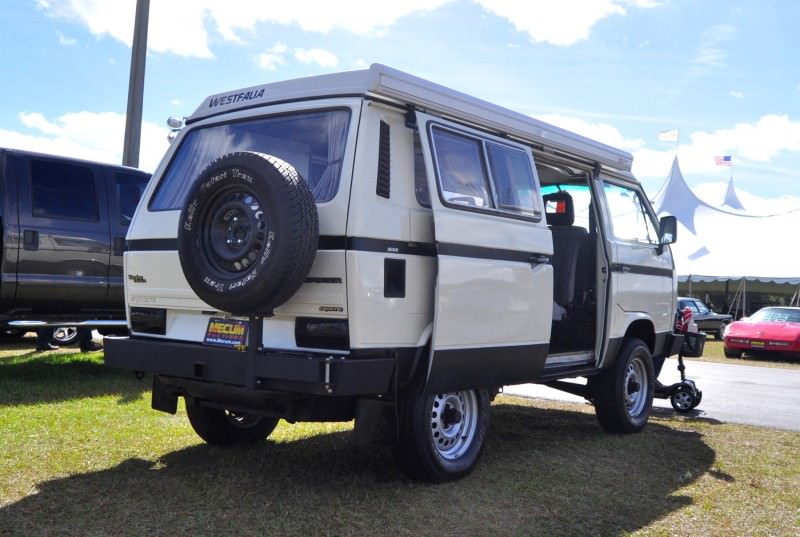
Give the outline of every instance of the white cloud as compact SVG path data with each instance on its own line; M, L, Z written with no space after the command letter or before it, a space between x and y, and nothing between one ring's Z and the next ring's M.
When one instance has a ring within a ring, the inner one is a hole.
M336 29L361 35L382 35L399 19L414 13L431 11L458 0L411 0L382 4L378 8L372 0L340 0L336 2L323 2L312 0L296 0L292 2L265 2L258 0L171 0L150 2L148 32L148 47L150 51L205 58L212 58L211 43L217 37L229 42L242 43L253 33L259 24L272 23L297 26L304 32L326 33ZM527 33L533 41L568 46L587 38L593 26L606 17L626 14L627 7L652 8L660 4L655 0L562 0L558 2L536 3L511 0L472 0L487 11L510 21L518 31ZM36 0L38 8L51 17L70 20L85 25L93 35L112 38L131 46L135 13L135 0ZM266 58L267 69L277 66Z
M736 90L732 90L729 92L732 97L737 99L741 99L744 97L744 93L740 91Z
M8 147L111 163L121 163L125 119L124 115L111 112L97 113L85 111L65 114L54 120L49 120L40 113L20 113L20 122L32 132L26 133L0 129L0 147ZM144 121L142 126L139 168L148 171L153 171L168 147L166 139L169 129Z
M739 32L736 28L730 25L715 25L707 30L691 62L702 67L717 68L721 68L727 66L727 52L720 46L734 37Z
M791 121L787 115L765 115L754 123L740 123L729 129L720 129L709 133L705 132L696 132L691 135L691 148L697 151L704 151L706 155L732 155L735 159L739 158L759 162L767 162L773 159L782 151L800 151L800 121ZM711 160L710 166L714 165L713 160Z
M651 0L562 0L558 2L521 2L514 0L473 0L488 11L509 20L518 31L527 33L533 42L545 42L559 46L569 46L588 38L592 27L604 18L616 15L626 15L626 6L631 5L640 8L651 8L659 6L658 2Z
M150 2L148 47L151 51L206 58L213 56L210 47L212 34L230 42L240 42L261 23L274 23L299 26L302 31L324 33L337 29L363 35L380 35L400 18L419 11L430 11L454 0L409 0L381 5L378 9L374 2L366 0L340 0L336 2L322 2L311 0L296 0L292 2L265 2L258 0L171 0ZM136 0L37 0L37 7L50 16L79 22L87 26L93 35L110 37L131 46Z
M613 147L625 150L630 152L640 149L644 144L642 139L626 139L618 129L608 124L600 123L589 123L583 120L572 117L551 114L537 116L537 119L557 126L604 143Z
M787 152L800 152L800 121L792 120L787 115L765 115L754 122L737 124L730 128L711 131L681 132L681 144L676 148L672 145L658 143L650 148L642 139L626 137L618 128L606 123L591 123L574 117L555 115L539 115L538 119L632 153L634 157L632 173L645 183L649 194L653 194L663 183L677 153L684 177L692 177L701 181L714 183L724 181L725 186L732 170L728 167L718 166L714 160L715 156L732 155L734 167L747 167L776 173L786 176L797 175L797 171L773 168L769 165ZM746 206L767 215L766 202L759 202L756 196ZM723 187L710 187L714 195L707 198L710 203L724 195L724 190L717 192ZM799 207L798 198L791 198L783 205ZM772 212L780 212L773 208Z
M265 52L258 55L258 63L261 68L269 70L275 70L277 67L285 62L285 56L289 48L284 43L276 43L275 45Z
M76 39L67 37L62 33L57 31L57 35L58 39L60 45L65 46L73 46L77 44L77 43Z
M334 67L338 64L338 60L335 55L328 51L321 49L312 49L308 50L301 48L297 48L295 51L295 58L302 63L315 63L323 67Z

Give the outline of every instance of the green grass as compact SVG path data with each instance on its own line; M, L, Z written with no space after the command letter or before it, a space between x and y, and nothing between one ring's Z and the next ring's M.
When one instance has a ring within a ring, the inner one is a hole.
M65 350L42 356L8 344L0 355L0 536L79 535L269 535L360 536L615 535L660 536L683 535L800 535L800 433L720 423L682 416L656 415L642 434L621 436L603 434L589 405L499 397L492 406L492 429L483 459L474 474L453 484L428 485L412 482L397 470L390 449L353 446L350 439L352 424L280 424L268 441L258 446L224 449L204 445L190 428L182 408L175 417L149 409L149 383L103 367L101 354L87 355Z

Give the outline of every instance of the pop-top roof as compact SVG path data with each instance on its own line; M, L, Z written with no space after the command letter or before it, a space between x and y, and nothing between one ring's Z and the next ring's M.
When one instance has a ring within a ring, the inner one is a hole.
M372 64L369 69L287 80L213 95L207 98L187 121L188 123L222 113L276 103L339 96L378 96L433 113L447 116L483 126L553 150L575 154L613 169L630 172L633 157L628 153L505 108L380 64Z

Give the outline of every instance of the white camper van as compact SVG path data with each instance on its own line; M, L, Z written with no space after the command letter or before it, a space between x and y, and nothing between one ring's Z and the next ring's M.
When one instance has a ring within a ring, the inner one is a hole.
M676 222L672 216L658 220L632 170L629 154L503 108L376 63L368 69L279 82L209 97L185 122L149 184L131 224L125 258L126 298L130 337L106 340L106 365L153 374L153 408L174 414L182 396L193 428L207 443L224 444L264 441L282 417L288 421L355 421L355 439L394 446L400 467L415 479L437 482L463 477L478 463L488 429L491 399L506 385L538 382L580 394L593 403L602 428L619 434L642 430L650 413L654 384L653 361L678 352L683 336L673 333L677 283L669 244L675 240Z

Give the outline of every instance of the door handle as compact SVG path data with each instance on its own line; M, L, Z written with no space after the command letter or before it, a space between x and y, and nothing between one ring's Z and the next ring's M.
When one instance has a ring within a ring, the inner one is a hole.
M39 232L36 230L23 230L23 249L31 251L38 251L39 247Z

